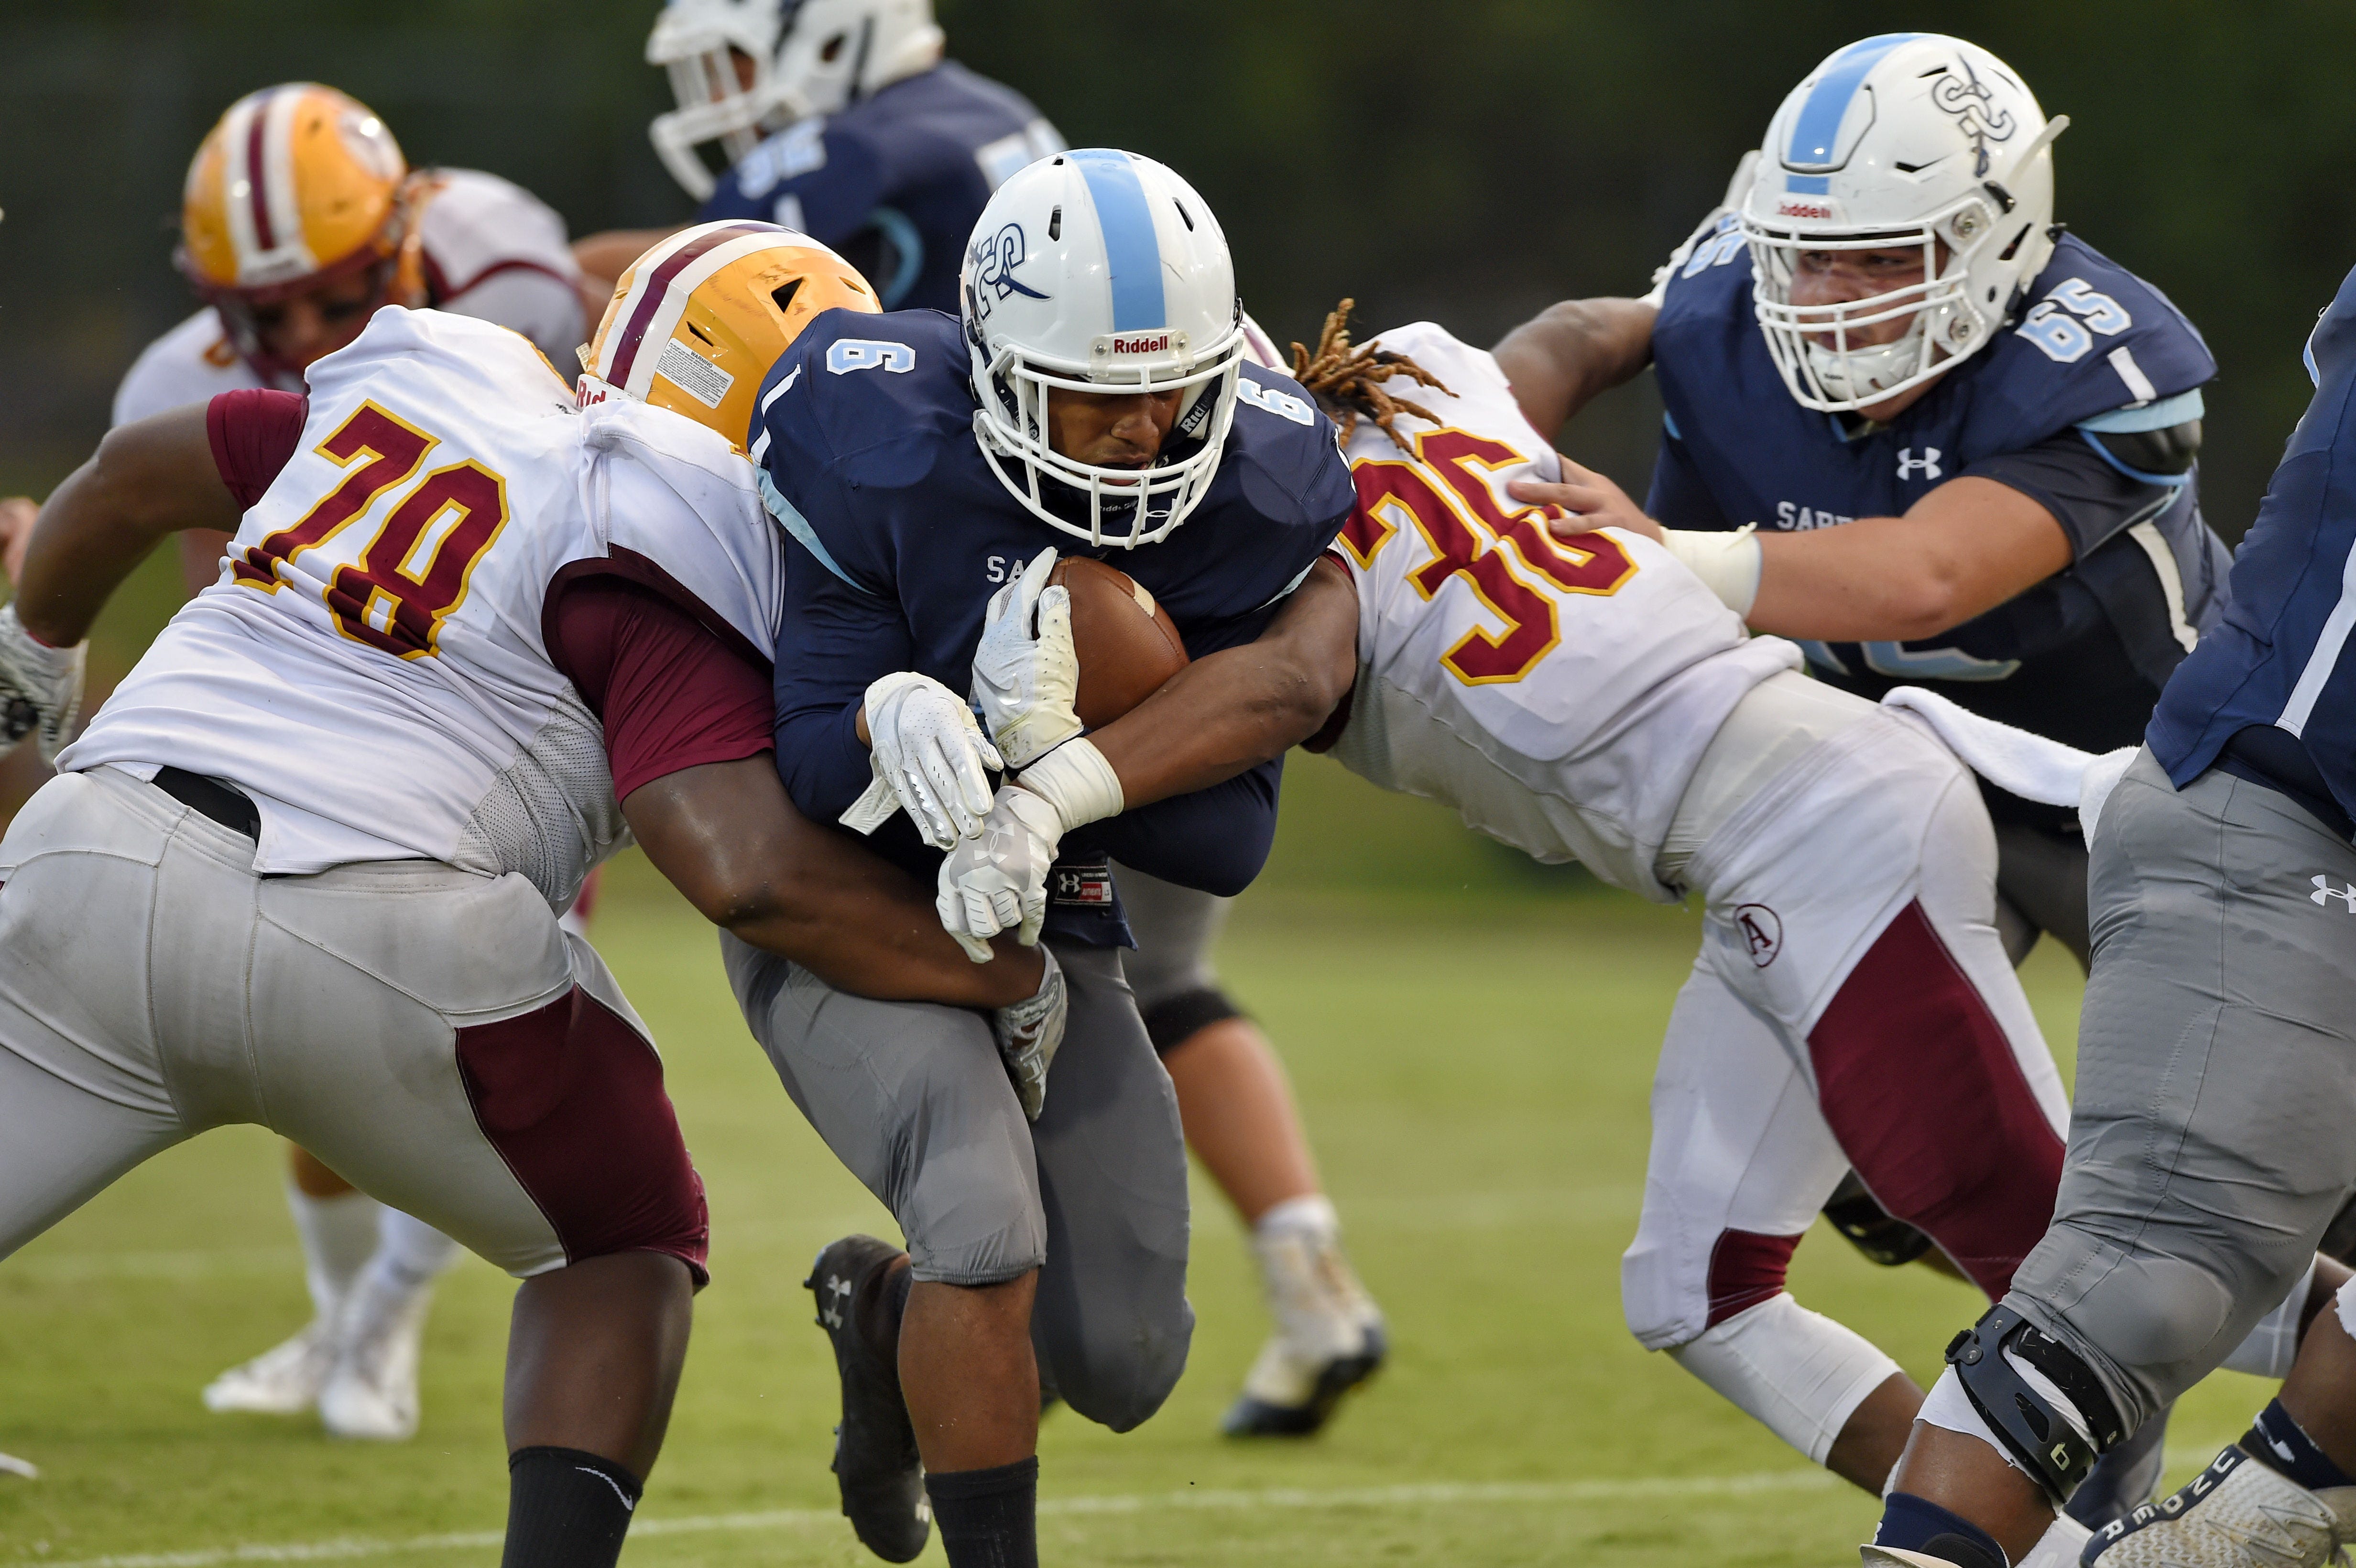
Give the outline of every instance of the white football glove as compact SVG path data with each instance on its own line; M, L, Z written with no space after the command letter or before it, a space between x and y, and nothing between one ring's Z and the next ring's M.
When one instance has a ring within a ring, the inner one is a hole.
M1058 554L1049 546L989 601L973 663L972 696L1000 752L1013 767L1022 768L1064 741L1083 732L1075 709L1078 667L1072 638L1069 590L1047 584Z
M63 650L38 642L23 627L14 603L0 608L0 755L4 755L30 733L45 761L53 763L74 723L81 701L85 671L86 643Z
M941 683L916 672L901 671L880 677L867 690L863 708L870 733L874 783L838 820L860 833L871 833L897 809L905 809L930 848L945 849L979 832L991 806L991 785L985 771L1005 771L998 752L982 734L969 707Z
M1028 1121L1037 1122L1044 1109L1047 1074L1064 1037L1068 1013L1068 992L1063 974L1051 950L1040 948L1044 966L1041 986L1031 998L996 1009L991 1016L992 1030L1002 1061Z
M1002 785L978 836L958 840L945 859L939 870L937 909L943 924L976 963L989 962L992 955L986 939L1003 931L1017 930L1019 942L1027 946L1036 944L1046 906L1046 880L1065 828L1054 804L1028 789Z

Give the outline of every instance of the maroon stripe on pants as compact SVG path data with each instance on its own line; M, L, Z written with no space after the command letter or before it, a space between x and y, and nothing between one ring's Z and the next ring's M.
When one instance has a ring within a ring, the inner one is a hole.
M651 1045L624 1019L577 986L560 1000L523 1016L458 1030L458 1062L478 1124L557 1233L570 1263L618 1252L650 1251L678 1257L691 1268L699 1287L707 1281L708 1217L703 1190L664 1090L661 1062Z
M1993 1299L2002 1296L2020 1262L2044 1235L2053 1212L2065 1146L2046 1120L1997 1021L1916 902L1910 902L1876 940L1843 985L1808 1040L1823 1115L1862 1181L1885 1211L1924 1232Z
M1712 1251L1707 1276L1708 1307L1706 1329L1783 1292L1788 1264L1801 1238L1799 1234L1780 1236L1730 1230L1721 1232Z

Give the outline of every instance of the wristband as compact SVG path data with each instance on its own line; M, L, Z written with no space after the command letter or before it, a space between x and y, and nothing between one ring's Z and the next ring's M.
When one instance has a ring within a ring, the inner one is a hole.
M1125 806L1125 794L1117 773L1094 744L1085 738L1075 738L1053 749L1019 775L1018 784L1054 805L1066 831L1093 821L1119 815Z
M1662 543L1719 599L1739 615L1747 615L1755 602L1764 561L1754 522L1730 533L1713 531L1663 529Z

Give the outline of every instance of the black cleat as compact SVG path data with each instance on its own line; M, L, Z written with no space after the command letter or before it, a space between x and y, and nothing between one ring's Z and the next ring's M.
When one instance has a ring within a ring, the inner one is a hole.
M888 1563L908 1563L922 1553L930 1534L931 1512L924 1486L922 1465L894 1365L873 1353L857 1329L852 1308L862 1291L873 1288L879 1274L900 1254L900 1250L871 1236L853 1235L832 1243L819 1253L805 1286L814 1292L819 1323L830 1339L841 1381L842 1403L831 1468L837 1477L842 1509L863 1545Z
M1220 1429L1223 1435L1234 1437L1274 1436L1301 1437L1314 1435L1329 1421L1344 1395L1373 1377L1386 1358L1387 1346L1382 1325L1378 1319L1366 1325L1360 1352L1326 1362L1309 1378L1306 1397L1298 1403L1280 1403L1254 1394L1248 1386L1223 1418Z

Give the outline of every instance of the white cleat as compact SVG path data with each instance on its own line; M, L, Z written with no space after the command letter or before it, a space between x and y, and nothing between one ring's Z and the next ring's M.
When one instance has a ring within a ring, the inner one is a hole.
M30 1462L10 1455L0 1453L0 1473L14 1475L28 1480L37 1478L39 1473L37 1467Z
M1337 1232L1329 1227L1320 1232L1292 1228L1254 1236L1253 1243L1277 1331L1266 1343L1246 1378L1242 1392L1222 1422L1222 1432L1230 1436L1309 1436L1323 1428L1344 1394L1374 1376L1387 1353L1384 1319L1341 1251Z
M2356 1487L2312 1492L2249 1456L2239 1445L2228 1445L2195 1480L2166 1499L2140 1507L2093 1536L2082 1562L2091 1568L2318 1568L2335 1559L2340 1546L2356 1536Z
M201 1393L205 1407L217 1413L240 1412L281 1414L299 1413L314 1405L332 1370L336 1357L331 1322L325 1317L316 1317L301 1332L250 1360L220 1373Z
M433 1292L431 1285L396 1293L366 1275L346 1302L333 1367L318 1396L319 1413L328 1432L339 1437L392 1442L408 1440L416 1434L420 1418L418 1375L423 1328Z

